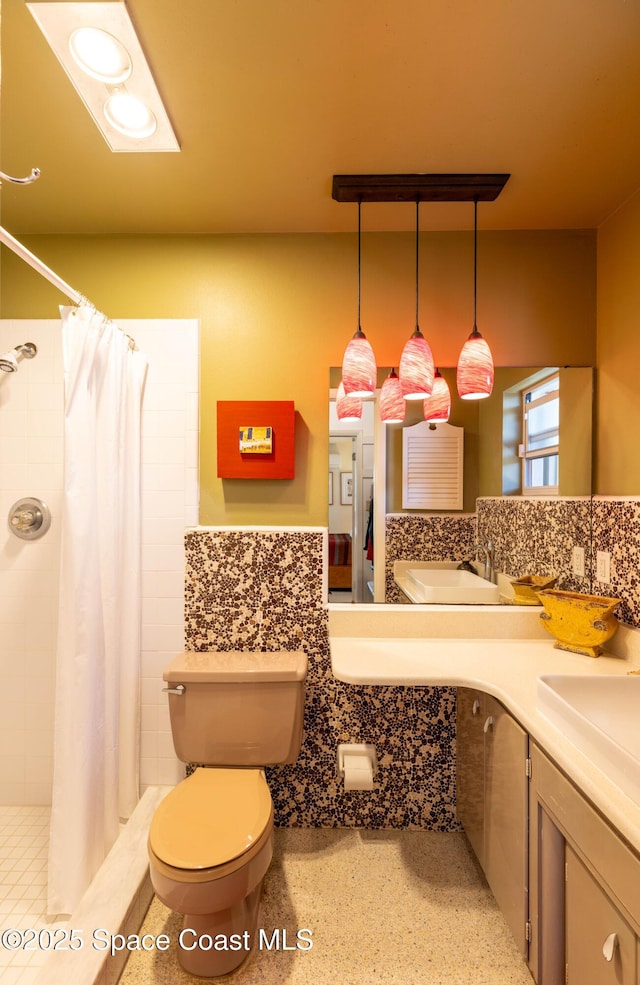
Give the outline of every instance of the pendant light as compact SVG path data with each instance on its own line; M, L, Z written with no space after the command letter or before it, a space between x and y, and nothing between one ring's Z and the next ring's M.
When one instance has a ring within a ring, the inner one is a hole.
M379 401L379 406L380 418L383 423L403 423L405 416L406 406L401 383L396 373L394 368L392 368L390 374L384 382L381 389Z
M362 400L352 394L345 394L343 382L341 381L337 389L336 396L336 413L339 421L344 423L355 422L360 422L362 415Z
M399 376L405 400L424 399L430 395L432 391L434 378L434 364L430 346L419 328L419 198L416 202L416 326L413 334L404 347L399 366Z
M459 357L457 369L457 387L460 398L468 400L482 399L490 396L493 388L494 376L494 366L491 351L487 343L478 330L476 322L477 282L477 197L474 201L474 321L473 330L463 347Z
M357 301L358 328L347 345L343 358L342 371L342 381L346 395L361 398L369 398L375 395L377 379L377 373L375 357L371 345L362 331L360 323L361 279L361 200L358 199L358 276Z
M449 420L451 408L451 399L449 387L446 380L442 376L438 368L436 370L432 395L424 400L424 420L430 423L445 423Z

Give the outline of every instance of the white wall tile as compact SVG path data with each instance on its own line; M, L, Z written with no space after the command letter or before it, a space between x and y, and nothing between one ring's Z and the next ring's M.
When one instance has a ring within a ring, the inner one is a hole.
M24 763L22 758L14 754L12 755L4 755L0 756L0 786L7 784L15 784L24 782Z
M64 443L62 435L51 436L33 435L27 435L26 448L29 462L33 464L46 464L63 463Z
M175 757L172 759L158 759L157 778L154 782L163 785L174 785L184 778L184 764L180 763Z
M142 504L143 516L152 518L157 517L182 517L184 512L184 490L164 491L148 489L143 489L142 496Z
M142 645L147 650L157 650L161 647L168 648L176 655L184 650L184 629L182 625L142 625Z
M187 468L185 471L184 481L185 493L185 504L187 507L196 505L199 501L199 473L197 468Z
M162 435L145 437L143 443L143 456L145 463L152 465L186 465L185 434L178 436L172 436Z
M159 410L184 411L186 406L186 395L184 386L177 383L154 383L150 378L145 387L145 391L144 402L147 409L153 411Z
M180 438L184 436L187 424L187 418L184 410L174 411L160 409L156 410L147 410L143 415L142 431L144 444L151 437L176 437Z
M142 524L142 539L143 545L174 545L183 543L185 524L183 517L175 518L156 518L144 517Z
M184 606L183 598L164 598L144 597L142 607L142 617L143 625L170 626L178 628L182 632L183 630Z
M144 731L157 731L158 723L156 696L158 688L158 682L150 679L143 679L141 683L141 729Z
M27 396L27 404L30 410L37 411L41 411L54 412L58 414L63 414L64 408L64 383L61 381L54 383L42 383L28 387Z
M36 496L40 498L39 493L40 489L53 487L62 489L64 485L63 472L63 467L62 463L50 462L44 464L39 462L33 463L29 462L26 467L26 479L27 485L34 491L27 494Z
M185 483L185 471L183 466L179 465L161 465L149 463L144 463L142 470L142 486L143 490L156 491L180 491L184 489Z
M26 474L27 464L15 463L9 461L1 462L0 469L0 489L5 490L15 490L23 487L26 483Z
M64 416L60 321L54 319L38 321L0 321L0 346L5 350L28 339L39 347L36 359L21 364L19 373L0 379L0 519L20 496L36 495L48 502L53 518L51 530L41 542L21 543L0 527L0 633L3 639L0 670L17 667L10 702L6 698L0 711L0 735L12 748L10 776L4 783L0 769L0 802L39 804L50 799L54 701L60 520L62 505ZM141 656L145 749L140 761L142 785L178 781L184 771L167 746L169 726L166 696L162 692L162 671L184 644L184 528L197 522L197 432L199 416L199 332L197 320L124 321L122 328L134 337L150 361L143 413L144 490L143 497L144 538L142 583L146 633ZM157 751L159 733L163 734L162 756ZM37 610L37 621L27 614Z
M158 758L158 733L155 731L151 732L143 730L141 734L140 751L141 757L147 759Z
M199 522L199 503L192 503L194 504L187 503L185 506L185 526L190 527L197 526Z
M182 603L181 593L184 585L184 571L179 569L168 571L154 571L147 569L142 573L142 589L143 597L164 598L179 598Z
M28 460L27 443L22 433L20 434L14 434L4 435L0 441L0 467L3 468L8 465L26 465Z

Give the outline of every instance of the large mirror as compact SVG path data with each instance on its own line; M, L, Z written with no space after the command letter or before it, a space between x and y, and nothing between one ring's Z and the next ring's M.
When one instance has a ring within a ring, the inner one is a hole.
M590 367L497 367L493 392L487 400L463 401L457 395L454 369L441 369L452 395L451 425L463 429L462 512L474 514L478 497L516 495L589 496L592 491L592 433L594 370ZM414 512L403 507L403 432L423 420L422 401L408 402L404 424L383 425L378 420L377 401L364 401L362 419L356 423L339 422L335 409L335 392L340 380L340 368L330 371L329 520L330 544L329 583L330 601L383 602L384 594L383 579L375 577L375 569L384 564L384 518L388 513ZM382 385L390 369L379 369L378 386ZM375 540L375 564L373 556L370 540Z

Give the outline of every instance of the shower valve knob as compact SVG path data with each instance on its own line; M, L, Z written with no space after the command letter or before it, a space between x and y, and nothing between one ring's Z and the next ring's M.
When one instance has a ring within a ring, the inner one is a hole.
M9 512L9 528L17 537L27 540L37 539L45 534L49 528L51 520L50 510L44 501L32 497L28 497L15 502Z
M27 530L38 523L38 520L41 518L41 514L31 511L21 511L11 516L10 521L12 525L20 530Z

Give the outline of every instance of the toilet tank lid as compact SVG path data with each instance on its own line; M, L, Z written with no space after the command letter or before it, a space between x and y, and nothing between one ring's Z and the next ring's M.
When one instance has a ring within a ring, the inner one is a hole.
M174 683L187 681L193 683L220 682L249 682L304 681L307 670L307 656L302 650L294 651L252 652L238 651L186 651L178 655L164 671L163 678L166 682Z

